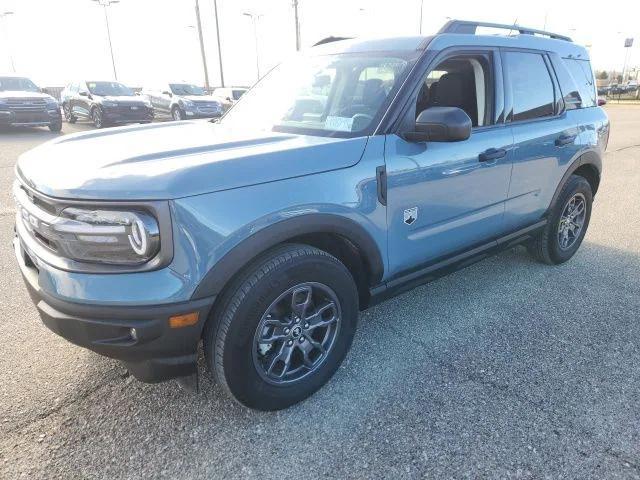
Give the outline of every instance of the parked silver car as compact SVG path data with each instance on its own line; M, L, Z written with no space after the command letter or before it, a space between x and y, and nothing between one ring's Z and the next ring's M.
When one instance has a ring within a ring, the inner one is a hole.
M156 113L161 113L170 114L174 120L181 120L195 118L215 118L221 116L224 110L221 102L209 95L203 88L196 85L184 82L176 83L164 83L143 89L142 94L147 96L153 107Z

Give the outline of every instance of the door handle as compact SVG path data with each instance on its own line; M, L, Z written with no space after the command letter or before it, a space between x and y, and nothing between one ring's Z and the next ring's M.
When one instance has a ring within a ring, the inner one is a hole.
M568 135L564 134L562 135L556 139L555 144L557 146L564 146L573 143L576 137L576 135Z
M491 148L479 154L479 161L482 162L499 159L505 157L507 153L506 149L498 148L500 149Z

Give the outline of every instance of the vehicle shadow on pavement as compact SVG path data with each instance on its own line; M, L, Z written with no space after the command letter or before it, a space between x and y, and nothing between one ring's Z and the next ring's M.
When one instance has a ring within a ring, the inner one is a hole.
M31 143L35 140L41 139L44 141L68 134L70 132L65 132L65 127L68 127L68 124L63 122L62 132L53 132L49 131L48 127L12 127L0 126L0 141L5 138L9 138L11 142L20 142L22 141ZM82 131L95 129L92 125L88 123L86 124L74 124L74 131L78 130Z
M640 475L639 457L640 405L637 387L640 382L640 321L640 255L587 242L570 262L553 268L532 261L519 247L364 311L352 350L332 381L307 401L281 412L266 413L251 411L236 404L206 377L199 395L184 391L174 382L149 386L124 375L123 367L112 367L107 382L94 387L96 369L76 372L73 388L86 392L20 430L20 439L12 438L0 467L10 479L24 471L50 478L254 478L317 478L323 476L335 478L506 477L627 477ZM113 363L90 354L101 368Z

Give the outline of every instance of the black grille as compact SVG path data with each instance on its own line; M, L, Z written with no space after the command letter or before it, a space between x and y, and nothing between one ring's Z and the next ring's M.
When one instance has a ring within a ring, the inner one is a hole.
M47 107L47 104L45 100L40 98L28 98L24 99L20 98L9 98L6 104L11 110L18 111L34 112L45 111Z

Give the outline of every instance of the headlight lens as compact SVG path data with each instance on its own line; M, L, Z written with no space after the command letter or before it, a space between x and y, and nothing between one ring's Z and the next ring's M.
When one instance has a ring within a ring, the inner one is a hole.
M102 106L107 107L114 107L118 106L118 103L114 101L103 101L102 104Z
M186 99L182 100L183 107L193 107L194 105L194 103L192 101Z
M136 265L148 262L160 251L160 237L158 224L155 218L145 212L129 211L95 210L76 208L66 208L61 212L59 220L50 226L57 237L56 242L63 255L78 261L125 265Z

